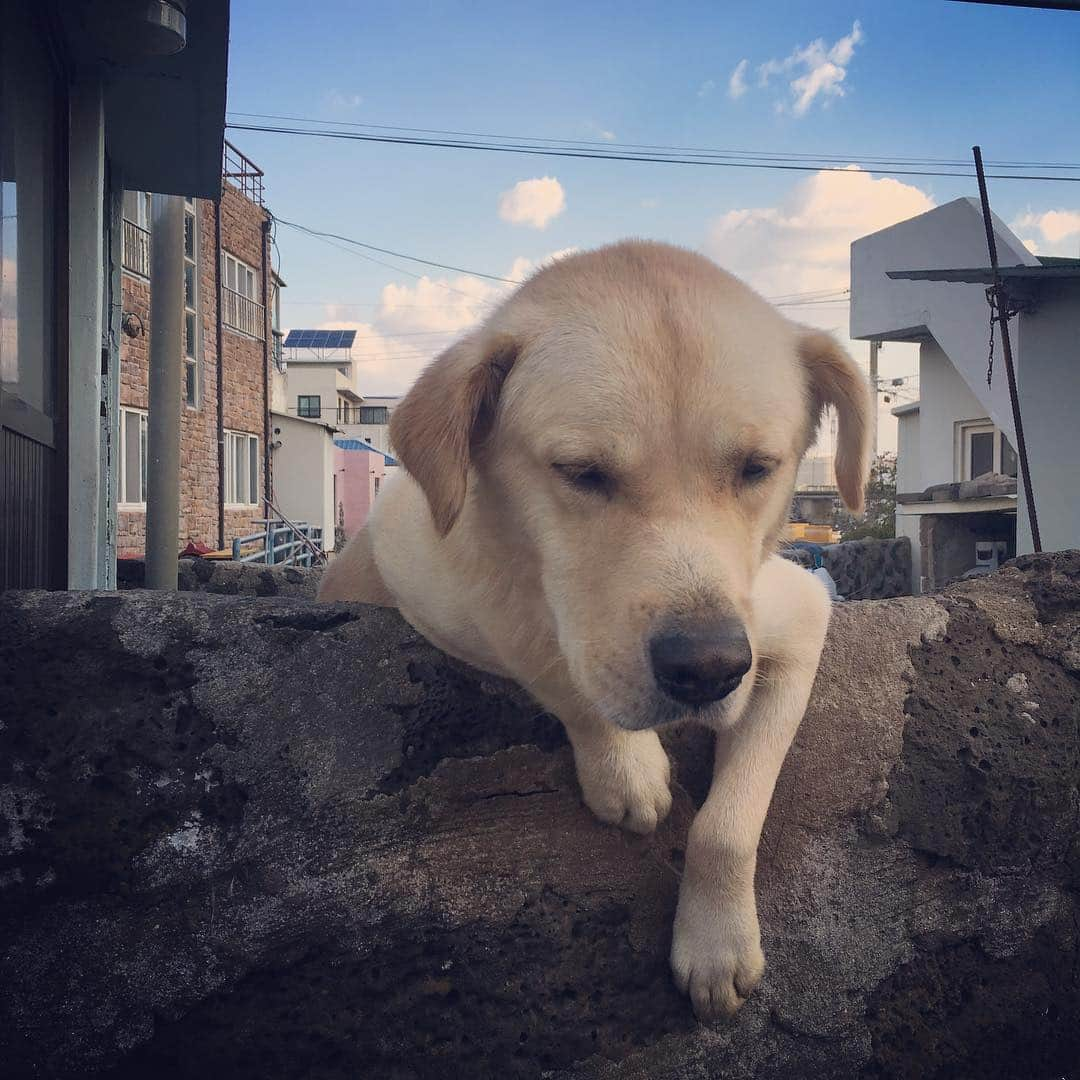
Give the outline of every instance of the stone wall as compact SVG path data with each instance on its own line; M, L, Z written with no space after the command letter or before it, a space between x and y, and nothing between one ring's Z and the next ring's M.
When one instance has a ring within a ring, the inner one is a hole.
M884 540L867 539L822 546L822 563L836 582L838 594L846 599L881 599L911 595L912 560L910 539L904 537ZM806 567L814 567L814 557L806 550L788 547L780 553Z
M1024 558L992 577L963 583L942 596L837 605L810 709L785 764L761 844L757 884L768 969L762 986L731 1023L701 1028L668 976L667 951L688 823L709 779L709 737L694 730L665 734L675 761L674 812L651 838L600 825L581 804L562 730L513 688L447 660L386 608L211 595L8 593L0 596L0 1051L5 1077L417 1078L484 1077L631 1080L1069 1077L1080 1060L1080 862L1077 779L1080 768L1080 553Z

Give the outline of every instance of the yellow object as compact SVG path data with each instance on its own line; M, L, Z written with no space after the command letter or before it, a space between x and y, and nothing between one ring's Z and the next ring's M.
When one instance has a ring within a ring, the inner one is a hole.
M785 527L785 538L790 541L800 540L822 544L831 544L839 541L839 533L830 526L800 522L789 522Z

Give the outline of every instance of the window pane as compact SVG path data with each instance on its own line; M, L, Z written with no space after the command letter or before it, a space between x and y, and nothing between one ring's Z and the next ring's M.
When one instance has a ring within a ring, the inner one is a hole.
M148 419L146 415L139 414L140 471L140 502L145 503L147 498L148 478Z
M4 5L0 33L0 286L0 386L46 417L52 415L55 368L53 271L56 182L62 174L55 159L55 93L52 66L36 30L30 5Z
M1018 473L1018 461L1016 453L1006 436L1002 432L1001 437L1001 473L1007 476L1017 477Z
M142 484L142 471L141 460L142 448L141 415L135 412L125 411L123 415L125 428L124 435L124 460L123 465L124 487L124 501L137 502L141 500Z
M191 263L186 261L184 269L184 302L186 307L194 310L196 306L195 287L195 266Z
M248 439L249 455L249 502L253 503L257 502L257 494L259 490L258 473L258 441L254 438Z
M974 479L993 470L994 432L977 432L970 435L970 478Z
M197 406L197 395L198 391L197 382L197 365L195 361L190 359L185 362L185 397L187 405L193 407Z
M185 356L193 359L196 355L196 345L197 341L196 334L196 319L194 313L185 312Z
M185 213L184 226L184 254L187 259L195 260L195 223L194 216L189 213Z
M236 290L236 262L229 257L225 255L226 267L226 284L228 288Z
M246 485L244 481L244 441L237 435L233 435L233 474L236 478L236 502L241 503L247 503L247 496Z

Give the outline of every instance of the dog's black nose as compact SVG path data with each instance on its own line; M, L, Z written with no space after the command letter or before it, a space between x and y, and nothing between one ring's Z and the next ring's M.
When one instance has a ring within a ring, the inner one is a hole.
M752 665L752 651L743 626L734 618L683 621L668 627L652 638L649 648L654 677L661 690L679 702L691 705L701 705L724 698L736 688Z

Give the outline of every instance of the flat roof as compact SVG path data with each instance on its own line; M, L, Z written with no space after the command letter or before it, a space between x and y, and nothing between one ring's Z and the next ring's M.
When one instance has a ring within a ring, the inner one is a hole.
M1019 265L998 267L1001 280L1018 279L1034 279L1039 280L1080 278L1080 259L1038 256L1039 265ZM894 280L917 280L961 283L992 284L994 280L992 267L908 270L886 271L887 277Z

